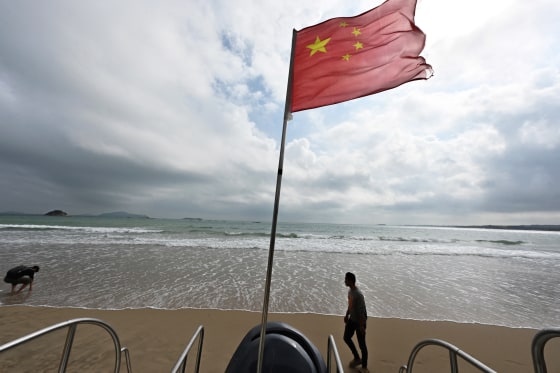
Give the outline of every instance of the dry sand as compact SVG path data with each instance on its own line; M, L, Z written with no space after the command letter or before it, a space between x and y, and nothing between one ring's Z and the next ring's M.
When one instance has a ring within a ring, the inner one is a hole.
M84 317L100 319L111 325L118 335L122 346L126 346L130 351L132 372L170 372L199 324L204 326L204 340L200 372L223 372L241 340L250 329L261 322L261 313L253 312L187 309L172 310L137 309L133 310L97 310L16 306L0 306L0 345L45 327L71 319ZM367 341L370 357L369 368L371 372L398 372L401 365L406 364L411 351L418 342L427 338L443 339L471 355L498 372L515 373L533 372L530 345L536 330L447 322L435 322L392 319L368 318ZM66 333L61 331L23 346L0 354L0 372L31 372L56 371ZM87 325L78 328L68 371L90 372L111 371L114 360L114 351L108 334L102 329ZM312 341L326 359L328 335L333 335L346 371L353 372L345 366L352 357L342 339L343 327L343 317L311 314L270 314L267 320L284 322L301 331ZM414 372L449 372L448 353L429 346L421 351L414 365ZM549 372L560 371L549 366L560 368L559 353L547 353ZM460 363L460 372L475 372ZM550 345L558 351L559 343L551 341ZM127 372L123 363L121 371ZM190 359L190 366L195 360Z

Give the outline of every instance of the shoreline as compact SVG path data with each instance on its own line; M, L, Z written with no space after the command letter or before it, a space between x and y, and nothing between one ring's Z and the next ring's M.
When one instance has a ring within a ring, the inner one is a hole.
M259 323L260 321L261 310L257 310L226 308L202 308L192 307L168 308L151 306L141 307L111 308L103 308L80 306L62 306L52 305L30 304L19 301L12 303L0 303L0 311L2 308L17 307L42 308L47 309L95 311L130 311L141 310L166 311L202 311L242 312L259 314ZM527 329L537 331L542 328L529 325L510 325L494 323L487 323L475 321L465 321L449 319L421 319L401 317L392 317L368 315L368 319L396 319L404 321L425 323L436 322L445 322L453 324L468 325L474 325L492 327L501 327L509 329ZM313 315L329 317L343 317L343 315L308 311L269 311L269 314L288 315ZM547 328L558 327L554 324L543 326L543 328ZM8 292L3 295L9 297Z
M189 309L165 310L152 308L113 310L10 305L0 307L0 345L38 330L67 320L86 317L99 319L109 324L117 332L121 345L129 348L133 372L161 372L170 371L199 325L204 327L204 341L200 368L201 372L224 372L239 343L251 328L261 323L261 312L229 310ZM367 342L370 358L369 369L373 372L397 372L402 365L406 364L413 347L422 340L430 338L442 339L452 344L498 372L521 373L532 371L531 342L538 330L527 328L515 328L478 324L464 324L447 321L421 321L405 319L379 318L369 317L368 322ZM307 313L270 313L267 320L284 322L301 331L320 351L325 360L327 356L327 342L329 335L333 336L346 372L355 372L346 366L352 357L342 338L343 326L342 316ZM22 362L44 368L44 359L51 356L57 368L65 332L57 332L0 355L0 370L10 371L14 365ZM82 330L79 326L72 354L74 364L82 371L99 371L99 362L115 359L109 350L105 352L91 346L99 342L91 326ZM422 366L430 371L449 371L448 351L429 347L422 350L415 361L415 367ZM560 357L552 354L546 358L549 366L560 366ZM81 337L87 344L80 347ZM47 353L47 349L54 349L53 353ZM42 360L30 359L41 356ZM122 371L126 371L123 360Z

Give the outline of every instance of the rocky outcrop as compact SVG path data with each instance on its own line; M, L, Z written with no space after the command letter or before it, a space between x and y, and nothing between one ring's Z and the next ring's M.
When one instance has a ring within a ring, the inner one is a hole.
M53 210L45 214L45 216L65 216L69 215L65 212L61 210Z

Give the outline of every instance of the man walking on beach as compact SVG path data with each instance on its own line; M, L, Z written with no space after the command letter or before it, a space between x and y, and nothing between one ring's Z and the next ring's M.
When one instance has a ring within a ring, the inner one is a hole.
M352 368L361 364L362 368L360 372L369 373L367 366L368 354L366 343L366 328L367 312L364 297L360 290L356 286L356 278L353 273L347 272L345 276L345 285L349 287L348 296L348 307L344 319L345 325L344 336L344 340L352 352L354 358L349 364ZM362 354L361 360L355 345L352 340L354 333L356 333L358 344Z
M32 291L32 285L34 278L34 274L39 271L39 266L33 266L31 267L20 265L9 270L4 278L4 282L9 283L12 285L10 294L17 294L21 292L25 287L29 286L29 291ZM15 288L17 284L21 284L21 287L15 292Z

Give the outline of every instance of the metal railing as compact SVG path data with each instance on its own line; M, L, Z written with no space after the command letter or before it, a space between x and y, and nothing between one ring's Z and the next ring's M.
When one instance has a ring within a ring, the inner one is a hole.
M101 320L90 318L79 318L53 325L30 334L0 346L0 353L4 352L40 337L60 329L68 328L68 331L61 358L59 365L58 372L62 373L66 372L71 350L76 332L78 324L91 324L101 327L109 333L113 341L115 349L115 357L114 372L117 373L120 371L121 359L121 352L125 355L127 369L128 373L131 373L130 355L127 348L121 346L118 336L111 326Z
M437 339L427 339L417 344L412 351L407 364L400 367L399 373L412 373L413 364L419 351L423 348L427 346L433 345L445 348L449 351L451 373L458 373L458 361L457 357L459 357L474 367L485 373L495 373L497 372L482 363L470 355L461 350L455 346L445 341Z
M332 367L332 359L334 358L335 362L336 370L339 373L343 373L344 371L342 367L342 363L335 343L334 339L332 335L329 335L328 339L327 354L327 373L331 373Z
M187 361L188 355L194 343L198 339L198 346L195 365L194 370L195 373L199 373L201 355L204 336L204 329L202 325L197 328L194 334L191 338L187 345L171 372L171 373L175 373L179 372L184 373L186 368Z
M560 328L550 328L541 330L535 335L532 341L531 349L534 369L534 373L547 373L546 362L544 356L544 349L546 344L549 340L553 338L560 337Z

